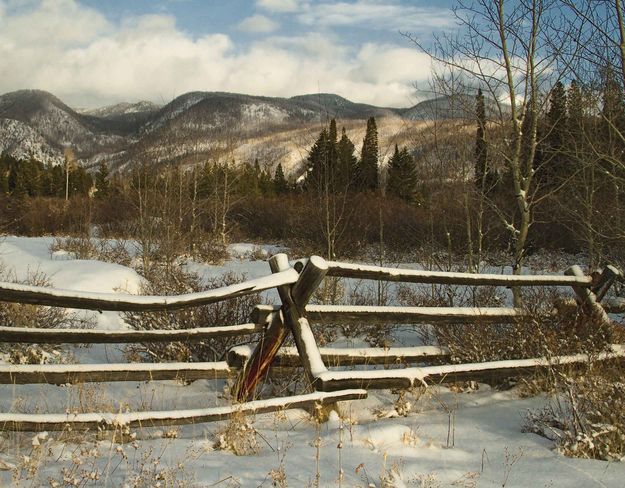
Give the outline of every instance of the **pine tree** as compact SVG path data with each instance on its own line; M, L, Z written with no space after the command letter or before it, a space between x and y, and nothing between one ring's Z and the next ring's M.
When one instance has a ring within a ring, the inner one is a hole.
M96 198L101 199L108 197L110 193L110 187L108 179L109 173L108 168L105 162L101 162L95 176L95 185L97 190L96 194Z
M279 163L276 168L274 176L273 181L274 190L276 194L281 195L287 193L289 188L288 183L285 177L281 163Z
M345 128L343 126L341 138L337 144L337 164L335 178L335 189L340 192L344 192L349 188L354 186L354 179L357 169L358 160L354 153L355 153L355 147L351 140L347 137Z
M361 153L361 157L358 168L358 183L359 189L364 191L371 190L376 190L378 187L378 161L379 157L378 142L378 136L376 123L374 117L370 117L367 122L367 127L364 139Z
M567 98L566 91L562 82L558 81L554 86L550 94L549 101L549 109L546 115L546 131L541 150L543 180L543 184L548 188L552 188L567 179L572 173L565 151L565 143L568 131L567 102Z
M411 203L416 202L417 186L418 182L414 160L410 155L405 147L400 151L396 143L394 153L389 162L387 185L387 195L393 196Z
M322 192L328 189L329 150L329 135L328 130L324 128L320 133L319 137L310 150L307 162L307 172L304 184L304 189L313 191Z
M488 165L488 149L485 135L486 121L485 102L481 87L476 95L476 114L477 124L475 150L475 184L479 192L485 193L489 186L489 175L490 171Z

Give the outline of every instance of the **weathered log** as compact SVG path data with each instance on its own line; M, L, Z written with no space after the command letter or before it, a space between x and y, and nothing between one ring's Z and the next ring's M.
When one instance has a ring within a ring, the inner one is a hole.
M200 379L222 379L234 376L234 372L224 360L220 362L192 363L140 363L84 364L56 365L52 364L36 365L0 365L0 384L34 384L38 383L57 384L70 384L90 382L172 380L189 381Z
M286 324L291 328L301 363L312 386L315 382L317 375L327 370L320 354L315 338L305 314L308 301L327 273L327 265L324 259L317 256L311 256L305 265L298 281L292 288L292 293L285 287L278 289L282 301Z
M458 307L431 307L355 306L309 305L305 310L312 321L327 322L400 323L490 323L509 322L527 319L528 315L521 309L498 307L480 308Z
M452 323L494 323L524 320L532 318L524 310L515 308L497 307L474 308L468 307L425 307L363 306L307 305L305 309L307 317L312 321L321 322L353 323L357 322L368 323L376 322L381 323ZM280 309L276 305L257 305L250 316L253 321L261 322Z
M261 324L250 323L232 326L208 327L177 330L104 330L82 329L52 329L9 327L0 327L0 342L41 343L86 343L105 344L153 342L192 341L196 342L216 337L225 337L256 333L264 329Z
M295 270L289 268L280 273L212 290L173 296L145 296L105 293L94 293L65 290L12 283L0 282L0 301L81 309L117 311L165 311L210 304L225 300L256 293L279 286L295 283L299 276Z
M537 358L465 364L415 367L401 369L358 371L331 371L320 374L316 384L319 390L324 391L357 387L367 389L406 388L414 386L423 386L460 381L485 381L525 375L552 368L567 367L584 364L593 361L625 360L625 345L613 345L610 351L594 355L580 354L547 358Z
M611 321L606 312L597 300L597 298L593 292L588 288L577 286L572 286L573 289L577 297L579 303L583 310L587 311L588 314L597 318L602 322L610 325ZM575 276L579 277L584 276L580 266L574 265L565 270L565 274L569 276Z
M324 364L331 366L370 365L389 365L434 362L449 358L450 354L446 348L431 346L414 346L416 347L380 348L344 348L320 347L319 351ZM296 347L282 347L272 363L272 367L296 367L301 366L301 359ZM251 349L246 346L239 346L228 350L227 361L229 366L233 368L241 368L251 355Z
M328 261L328 276L349 278L391 281L412 283L458 285L471 285L480 286L484 285L497 286L572 286L591 287L592 279L587 276L534 275L514 275L482 274L399 269L384 267Z
M258 323L265 323L270 320L269 325L238 378L235 387L235 398L240 402L250 401L262 379L267 376L272 362L287 336L289 330L285 325L283 312L278 307L270 312L261 316L253 313L253 320ZM279 274L282 270L289 269L288 258L286 254L281 253L273 256L268 261L272 273Z
M70 430L81 431L118 430L126 426L133 428L146 428L167 425L176 425L195 424L223 420L237 414L249 415L266 413L285 409L310 408L318 404L333 404L339 401L363 399L367 397L367 391L357 389L331 392L318 392L292 397L253 401L246 403L212 408L168 411L155 411L120 413L79 413L57 414L30 414L10 413L0 414L0 430L9 431L29 431L33 432Z
M603 269L601 274L597 282L592 286L591 291L596 295L596 300L600 302L605 296L615 281L623 276L620 270L610 264Z

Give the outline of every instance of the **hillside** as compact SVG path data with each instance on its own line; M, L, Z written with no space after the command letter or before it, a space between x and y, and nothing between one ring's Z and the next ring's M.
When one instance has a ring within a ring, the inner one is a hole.
M37 90L21 90L0 96L0 151L19 158L32 157L47 163L56 164L63 162L63 148L72 147L83 167L92 167L103 161L115 168L127 168L137 164L173 164L191 165L228 154L238 161L250 162L256 159L273 168L280 162L287 169L297 169L317 135L321 124L333 117L347 127L349 135L357 146L364 136L364 121L371 116L377 117L382 147L399 141L396 131L403 132L416 123L436 117L449 118L466 117L468 112L454 109L435 110L434 107L452 106L451 102L441 99L425 101L406 109L387 108L352 102L335 94L302 95L289 98L267 97L221 92L191 92L183 94L161 107L150 102L122 103L91 110L74 110L52 94ZM470 105L471 96L463 100Z

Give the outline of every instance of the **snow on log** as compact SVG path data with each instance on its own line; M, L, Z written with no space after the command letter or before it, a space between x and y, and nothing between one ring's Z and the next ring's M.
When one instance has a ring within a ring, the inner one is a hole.
M358 322L369 323L373 322L394 323L486 323L509 322L515 320L519 320L529 317L523 310L515 308L493 307L476 308L466 307L404 307L382 306L322 305L308 305L306 309L307 315L312 321L327 322Z
M287 409L312 407L317 404L331 404L341 401L363 399L367 397L367 392L359 389L330 392L318 392L295 396L252 401L245 403L213 408L166 411L156 411L117 413L26 414L14 413L0 414L0 430L11 431L28 431L91 430L115 430L125 426L146 428L167 425L180 425L201 423L227 419L234 414L258 414Z
M52 329L9 327L0 327L0 342L40 343L98 343L103 344L153 342L192 341L200 341L215 337L225 337L256 333L263 330L263 324L248 323L234 326L223 326L194 328L179 330L111 330L81 329Z
M236 284L211 290L172 296L150 296L104 293L83 292L4 282L0 282L0 301L23 303L81 309L117 311L162 311L204 305L256 293L276 287L295 283L299 276L295 269L290 268L282 272Z
M435 361L449 357L449 349L435 346L416 346L414 347L367 348L346 348L320 347L319 351L324 364L331 366L356 365L378 365L405 364L421 362ZM300 357L296 347L282 347L272 364L273 367L294 367L301 366ZM232 368L240 368L249 359L252 349L248 346L237 346L229 349L227 361Z
M475 308L469 307L410 307L376 306L328 305L314 305L306 305L306 314L310 321L319 322L356 322L369 323L373 322L392 323L462 323L466 322L479 323L508 322L527 319L528 315L521 309L516 308L494 307ZM257 323L262 323L273 313L279 311L280 307L273 305L257 305L252 312L250 319Z
M415 367L392 370L349 371L328 371L317 376L315 384L320 391L331 391L349 388L383 389L394 388L409 388L414 386L474 380L479 381L485 381L533 373L538 370L567 365L625 358L625 345L612 345L610 351L600 353L595 355L581 354L562 356L551 358L538 358L449 365Z
M172 380L189 381L200 379L220 379L232 377L235 373L224 360L219 362L207 362L189 363L185 362L167 363L122 363L100 364L77 364L11 365L0 365L0 384L26 384L45 383L57 385L90 382Z
M590 287L592 280L589 276L535 275L516 275L482 274L401 269L360 264L356 264L328 261L328 276L351 278L431 284L468 285L515 286L544 286L548 285L565 286L581 286Z

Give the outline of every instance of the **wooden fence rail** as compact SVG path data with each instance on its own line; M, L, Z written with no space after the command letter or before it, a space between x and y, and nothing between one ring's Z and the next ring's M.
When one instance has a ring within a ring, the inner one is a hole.
M454 273L402 269L327 261L315 256L291 266L286 255L278 254L269 259L270 275L242 283L207 291L174 296L142 296L77 292L0 282L0 300L39 305L98 310L143 312L166 311L211 304L276 288L280 297L281 305L258 305L252 313L251 323L236 325L215 325L183 330L106 330L0 327L0 343L126 343L186 341L195 342L221 337L256 334L261 338L255 347L237 347L224 354L226 361L198 363L157 363L30 365L0 365L0 384L108 382L125 381L219 379L236 378L234 394L238 404L225 407L167 412L138 412L123 414L0 414L0 430L62 430L71 422L73 429L117 428L121 425L144 426L191 423L222 419L236 412L252 413L367 397L365 388L407 387L441 382L514 375L565 364L582 364L590 358L581 354L548 359L540 358L472 364L440 364L449 360L449 351L436 345L393 348L319 348L311 322L364 324L369 323L412 324L483 324L516 323L529 317L523 309L504 307L384 307L308 304L325 276L413 283L470 286L572 286L581 310L610 321L600 302L614 281L621 278L620 272L611 266L606 267L598 280L584 275L578 267L572 267L562 275L509 275ZM271 371L302 366L308 380L310 393L293 397L253 400L258 388ZM612 349L593 358L600 360L618 360L625 357L625 347L613 344ZM346 370L345 365L382 366L386 369ZM295 347L282 347L289 334L294 338ZM619 301L612 309L625 309Z

